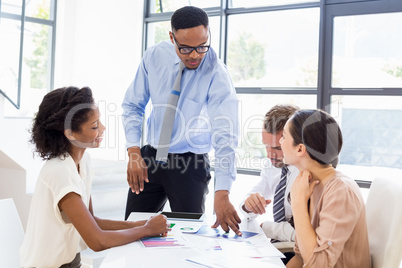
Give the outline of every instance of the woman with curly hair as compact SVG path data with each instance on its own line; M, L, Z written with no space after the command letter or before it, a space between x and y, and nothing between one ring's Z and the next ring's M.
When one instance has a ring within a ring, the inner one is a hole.
M367 268L371 267L371 261L367 230L365 204L358 186L356 182L335 169L338 163L338 158L343 142L342 133L335 119L325 112L320 110L299 110L286 123L280 143L283 151L285 163L296 166L300 171L291 188L290 198L296 234L295 256L287 263L287 267L352 267Z
M162 215L155 216L146 221L131 222L127 221L116 221L101 219L94 215L90 196L93 173L90 168L90 162L89 155L85 153L87 148L97 148L101 143L105 127L100 121L100 114L92 96L91 88L86 87L79 89L74 87L58 88L48 93L44 98L34 119L31 134L31 142L36 146L36 151L46 162L42 168L37 181L31 205L25 238L20 251L22 267L81 267L80 252L88 246L95 251L99 251L112 247L126 244L147 236L164 235L170 230L167 225L166 217Z

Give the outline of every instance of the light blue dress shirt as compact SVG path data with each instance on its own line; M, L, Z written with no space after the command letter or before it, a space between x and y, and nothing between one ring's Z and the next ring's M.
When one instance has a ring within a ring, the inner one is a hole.
M169 153L180 153L191 152L197 154L207 153L214 147L216 156L211 161L215 166L215 175L216 179L215 190L230 190L232 183L235 179L236 173L236 157L235 152L238 142L238 101L232 81L225 65L218 58L212 47L206 54L198 68L194 70L184 69L181 82L181 93L178 101L176 114L170 146ZM176 54L174 45L170 41L165 41L147 49L139 66L134 80L127 90L122 104L123 112L123 124L125 131L127 148L140 145L144 111L150 99L152 106L152 111L147 121L147 143L156 148L159 143L159 137L166 107L178 70L180 59Z

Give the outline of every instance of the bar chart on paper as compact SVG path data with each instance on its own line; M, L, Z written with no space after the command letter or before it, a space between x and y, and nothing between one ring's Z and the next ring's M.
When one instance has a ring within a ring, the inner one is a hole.
M166 237L146 237L141 239L141 241L144 246L145 247L149 248L162 247L182 247L186 246L185 240L181 237L178 235L173 233L169 233Z
M194 234L197 235L214 238L220 238L232 241L244 241L248 238L249 238L259 234L255 232L242 231L242 236L239 236L234 233L230 232L225 232L220 228L212 228L206 225L204 225Z

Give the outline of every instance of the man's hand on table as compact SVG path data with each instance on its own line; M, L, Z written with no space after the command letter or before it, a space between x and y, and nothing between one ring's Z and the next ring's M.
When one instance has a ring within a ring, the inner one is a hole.
M220 225L225 232L229 232L229 228L233 230L237 235L241 236L242 234L239 228L239 224L241 221L238 215L236 210L229 200L229 192L225 190L215 191L214 205L214 209L216 214L216 222L210 227L216 228Z

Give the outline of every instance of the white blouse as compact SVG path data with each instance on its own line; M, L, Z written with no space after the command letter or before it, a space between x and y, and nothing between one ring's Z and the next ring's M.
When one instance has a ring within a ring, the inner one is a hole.
M26 232L24 241L20 249L21 267L58 267L73 260L77 253L87 248L85 243L75 228L61 212L58 206L60 200L69 193L73 192L79 194L87 207L89 206L91 187L93 175L90 169L90 160L89 155L85 153L80 162L80 173L78 173L74 160L71 156L56 158L47 161L42 168L37 181L30 209Z

